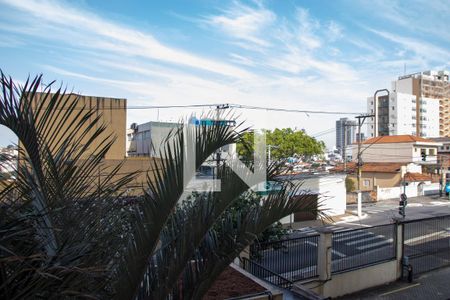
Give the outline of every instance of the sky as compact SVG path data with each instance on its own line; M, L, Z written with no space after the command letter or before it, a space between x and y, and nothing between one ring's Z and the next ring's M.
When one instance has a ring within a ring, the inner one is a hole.
M366 110L366 99L379 88L390 88L392 80L403 74L435 69L450 69L450 6L447 0L376 1L278 1L220 1L216 0L180 1L70 1L0 0L0 69L21 84L29 77L42 73L46 82L55 81L71 90L85 95L126 98L129 106L146 105L175 105L228 103L303 110L336 111L347 113L349 118ZM269 129L285 127L304 129L311 136L326 130L327 134L316 136L331 147L335 144L335 133L327 130L335 127L335 121L347 115L333 115L277 112L262 110L235 109L235 113L249 126ZM128 110L127 123L141 123L153 120L176 121L191 114L199 114L206 111L197 109ZM0 126L0 147L16 141L12 133Z

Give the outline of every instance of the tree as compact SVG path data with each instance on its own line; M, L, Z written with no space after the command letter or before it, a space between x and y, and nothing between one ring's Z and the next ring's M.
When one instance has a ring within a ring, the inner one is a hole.
M281 159L285 159L289 157L293 157L294 155L307 156L322 154L325 148L323 141L318 141L314 138L309 136L302 130L294 130L290 128L285 128L281 129L276 129L272 131L268 130L265 131L266 135L266 144L277 147L271 147L271 156L273 160ZM251 160L253 157L253 132L246 132L237 145L237 153L239 155L247 160Z
M316 210L308 201L289 201L293 195L303 196L298 185L282 181L282 188L270 194L262 201L234 213L227 209L249 188L226 164L219 168L217 175L222 183L220 192L193 193L189 201L179 202L185 191L183 161L187 158L184 149L186 139L195 141L196 156L195 167L199 167L216 149L237 142L246 131L217 124L196 126L185 130L181 127L171 133L173 138L161 155L162 161L154 164L142 196L131 202L122 197L121 188L133 179L136 174L119 175L120 166L108 171L111 175L100 182L92 174L93 170L103 170L102 159L114 141L114 136L106 135L104 126L93 110L76 108L76 103L65 97L62 89L51 92L52 84L42 86L42 75L26 81L23 86L18 86L1 72L0 85L0 123L13 131L22 145L19 150L24 163L20 165L16 181L0 193L0 298L8 299L89 297L111 299L166 299L171 295L199 299L230 262L264 230L279 219L294 212ZM274 180L279 167L275 165L267 173L267 179ZM49 127L66 128L55 140ZM254 171L263 166L253 165Z
M355 183L353 179L348 176L347 176L345 180L346 191L349 192L353 192L355 189Z

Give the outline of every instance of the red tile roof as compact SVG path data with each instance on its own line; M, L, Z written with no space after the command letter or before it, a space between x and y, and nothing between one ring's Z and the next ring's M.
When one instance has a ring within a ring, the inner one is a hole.
M405 181L413 182L420 181L430 181L432 180L431 176L419 173L413 173L407 172L404 177Z
M405 165L404 163L372 163L368 162L363 164L362 168L362 172L366 172L387 173L396 173L400 171L401 167ZM347 172L351 173L356 171L356 163L354 162L350 162L348 163L347 164ZM340 172L344 171L344 166L345 165L341 164L334 167L336 168L331 169L331 171Z
M410 135L395 135L391 136L380 136L369 139L363 142L363 144L373 144L392 143L402 143L419 142L423 142L434 143L435 141L416 136Z

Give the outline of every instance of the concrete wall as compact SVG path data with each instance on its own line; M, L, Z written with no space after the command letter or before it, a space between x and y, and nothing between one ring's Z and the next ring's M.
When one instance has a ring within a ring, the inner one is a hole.
M349 294L369 288L379 286L397 280L398 276L397 272L398 264L396 260L387 262L343 273L333 274L331 278L322 285L317 287L318 283L314 282L304 285L310 288L315 292L325 297L337 297Z
M399 186L395 187L385 188L377 187L376 192L377 190L377 200L399 199L401 194L405 191L408 197L414 197L421 196L425 194L436 193L436 189L439 193L439 184L435 184L428 181L424 183L418 182L411 182L404 188ZM419 188L419 186L421 183L423 187Z
M109 135L116 137L116 139L105 156L105 159L123 159L125 155L126 111L126 99L122 99L101 97L87 96L72 94L67 94L60 97L57 108L62 111L75 103L75 112L64 122L64 126L58 127L54 126L62 119L64 114L56 115L49 123L53 125L50 130L52 140L50 142L57 144L60 140L61 135L66 132L67 128L73 120L76 114L79 110L84 109L86 113L90 110L94 112L90 119L92 122L96 117L100 118L99 126L104 125L106 126L103 136L96 139L91 147L92 152L104 138ZM49 98L44 98L43 94L37 94L33 102L34 109L40 104L37 103L43 103L43 107L48 106ZM93 135L87 135L82 139L81 143L88 140ZM89 157L89 150L84 157ZM79 130L79 136L81 137L82 130ZM85 128L90 124L89 122L83 127ZM19 147L21 146L20 142Z
M346 175L342 174L330 174L330 175L307 178L297 180L302 182L302 190L319 195L319 204L321 209L330 216L343 215L346 209L346 198L345 179ZM290 215L280 220L281 224L290 224L294 220L294 216Z

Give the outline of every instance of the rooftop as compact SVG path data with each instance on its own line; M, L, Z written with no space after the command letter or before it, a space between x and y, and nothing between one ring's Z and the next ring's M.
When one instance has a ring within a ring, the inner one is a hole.
M402 166L406 165L406 163L386 163L382 162L378 163L374 163L368 162L369 163L364 163L362 167L362 172L388 173L395 173L399 172ZM347 163L347 172L351 173L355 171L356 169L356 163L354 162L351 162ZM345 165L341 164L331 170L331 171L340 172L344 171L344 166Z
M405 181L413 182L420 181L430 181L432 180L431 176L425 174L417 173L413 173L407 172L404 176Z
M410 135L393 135L391 136L380 136L372 138L369 139L363 142L363 144L369 144L400 143L410 143L419 142L434 143L435 141L428 139L416 136Z

